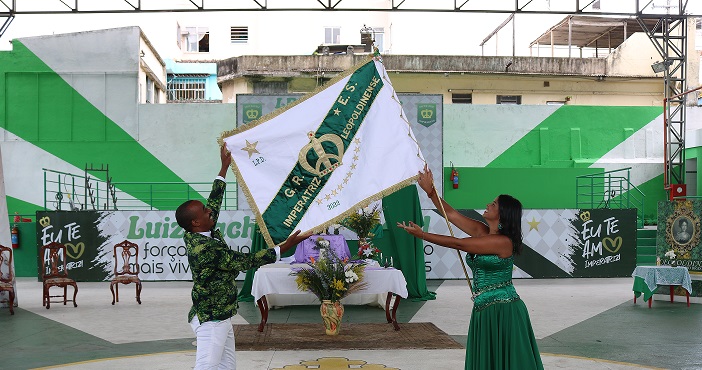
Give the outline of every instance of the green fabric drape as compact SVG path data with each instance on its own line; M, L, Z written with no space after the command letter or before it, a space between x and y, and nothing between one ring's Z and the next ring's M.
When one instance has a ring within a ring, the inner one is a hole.
M387 228L383 241L383 247L388 249L393 258L394 267L402 271L407 283L408 298L418 301L435 300L435 292L428 291L426 281L425 258L423 244L421 239L413 237L404 230L396 226L396 222L411 221L423 227L423 218L416 185L410 185L388 196L383 199L383 210Z
M243 302L252 302L254 298L251 292L254 275L258 268L254 268L247 271L245 279L243 284L238 294L238 301ZM268 247L267 246L263 237L256 224L256 226L252 235L251 249L250 253L255 253Z
M396 226L396 222L411 221L423 226L422 213L416 186L410 185L386 197L382 201L387 230L383 230L382 237L373 238L373 243L386 255L392 256L394 267L402 271L407 283L408 298L418 301L435 300L435 293L428 291L426 280L425 261L422 240L414 237ZM251 294L252 283L256 269L250 269L247 273L238 295L238 300L242 302L251 302L254 298ZM267 247L262 234L256 229L252 236L251 253L254 253ZM352 256L356 256L358 246L356 241L348 241L350 251ZM292 248L282 256L293 256L295 248Z

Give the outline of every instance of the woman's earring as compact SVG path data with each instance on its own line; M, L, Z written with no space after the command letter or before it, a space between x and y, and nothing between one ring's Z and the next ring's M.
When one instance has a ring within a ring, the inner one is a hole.
M498 224L498 229L501 230L503 229L503 227L501 223Z

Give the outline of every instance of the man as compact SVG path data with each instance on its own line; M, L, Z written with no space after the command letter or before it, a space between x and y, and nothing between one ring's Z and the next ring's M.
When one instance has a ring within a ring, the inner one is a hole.
M191 295L193 304L188 317L191 326L197 337L196 370L213 368L222 369L236 369L234 332L231 319L237 312L238 306L235 279L239 272L275 262L279 259L281 254L308 237L311 233L300 234L299 230L294 233L281 245L252 254L232 251L225 242L220 230L215 229L226 185L224 180L232 159L226 148L221 147L221 168L215 181L206 205L194 200L187 201L176 209L176 221L185 230L184 239L193 280L193 286Z

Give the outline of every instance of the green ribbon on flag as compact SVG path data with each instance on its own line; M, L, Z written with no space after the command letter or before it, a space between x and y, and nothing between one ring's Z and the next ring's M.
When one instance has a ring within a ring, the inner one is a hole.
M308 132L310 142L300 150L299 160L290 172L277 193L262 215L266 227L274 243L278 244L286 239L295 229L302 217L315 200L333 172L341 163L344 154L351 144L373 102L384 84L372 60L355 70L336 99L316 132Z

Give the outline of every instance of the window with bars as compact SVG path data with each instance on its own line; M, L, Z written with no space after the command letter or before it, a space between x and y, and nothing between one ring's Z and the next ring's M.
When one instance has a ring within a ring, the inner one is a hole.
M522 96L520 95L497 95L496 102L498 104L516 105L520 105Z
M205 100L205 92L206 78L188 77L174 77L169 80L167 87L168 91L168 100L173 101L182 101Z
M455 104L472 104L472 94L468 93L453 93L452 96L452 103Z
M288 93L288 83L284 81L260 81L253 84L253 90L254 94L284 94Z
M230 39L231 43L247 43L248 41L248 27L237 27L234 26L230 27Z

